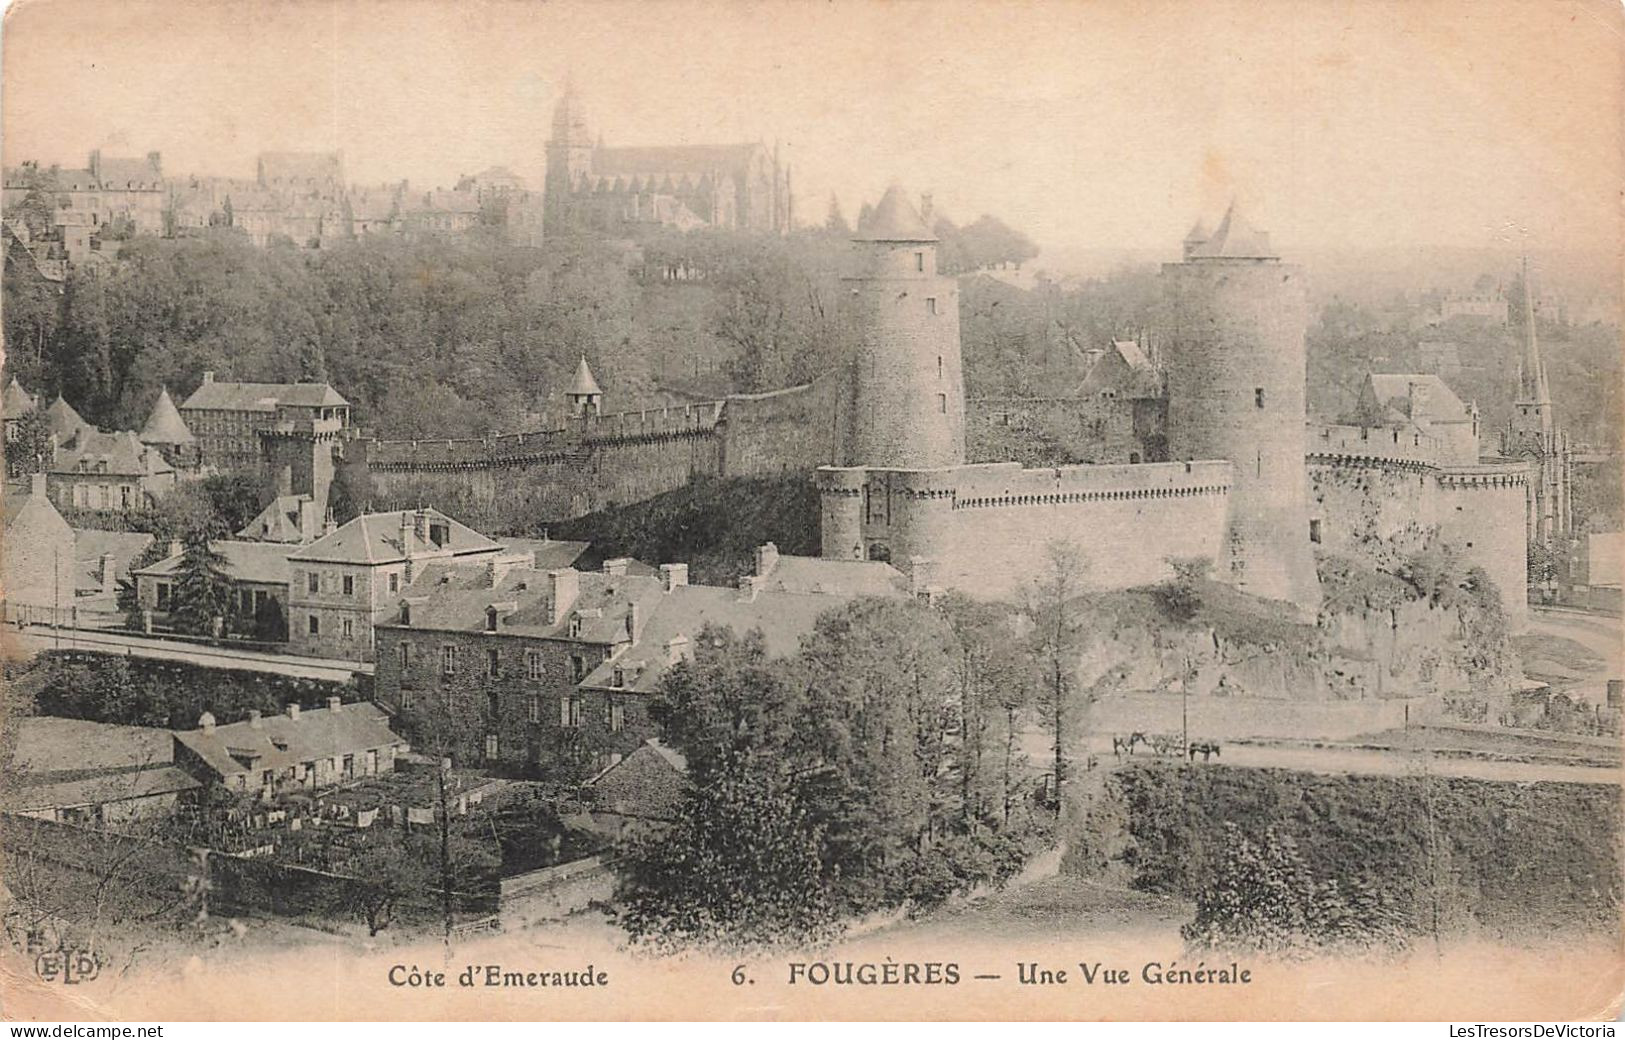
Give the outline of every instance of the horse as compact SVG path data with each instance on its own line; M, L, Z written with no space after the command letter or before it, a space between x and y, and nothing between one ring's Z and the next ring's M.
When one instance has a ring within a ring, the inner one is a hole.
M1202 742L1192 742L1186 750L1190 761L1194 761L1195 755L1201 752L1205 762L1210 761L1211 756L1220 755L1220 743L1209 741Z
M1114 735L1112 741L1114 755L1120 757L1126 751L1131 757L1134 753L1135 744L1144 744L1149 743L1146 736L1143 732L1135 731L1126 737Z

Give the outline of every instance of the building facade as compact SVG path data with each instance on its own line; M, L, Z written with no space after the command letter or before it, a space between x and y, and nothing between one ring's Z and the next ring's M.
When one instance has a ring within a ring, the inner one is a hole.
M202 384L180 406L179 413L196 442L202 465L218 471L258 472L262 465L261 434L336 438L349 427L349 403L326 383L250 383L215 380L213 372L204 372Z

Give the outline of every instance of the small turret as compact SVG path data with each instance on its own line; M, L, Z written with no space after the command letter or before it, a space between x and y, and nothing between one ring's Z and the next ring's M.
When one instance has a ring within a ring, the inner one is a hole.
M566 395L569 402L572 416L600 415L603 392L593 374L586 357L582 354L569 391Z
M195 440L167 391L167 387L162 387L158 398L140 434L141 443L165 448L192 444Z

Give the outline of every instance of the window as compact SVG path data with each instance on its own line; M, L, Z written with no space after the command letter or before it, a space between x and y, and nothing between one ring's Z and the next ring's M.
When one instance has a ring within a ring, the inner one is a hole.
M541 680L544 676L544 658L541 650L532 649L526 651L526 666L527 678L531 680Z
M625 673L623 668L617 665L613 670L612 680L611 685L617 688L623 688L625 685Z
M937 299L934 297L928 297L926 301L928 313L935 316L938 312L937 305Z
M456 646L447 645L442 647L441 663L442 669L442 674L448 676L456 674Z
M171 605L171 596L172 588L169 582L158 582L156 588L156 608L160 611L167 611Z
M586 675L586 668L585 659L579 655L572 655L570 659L572 680L573 683L580 683Z
M496 678L500 676L500 655L498 650L494 647L488 649L486 653L486 668L487 676L491 678Z
M539 723L541 720L541 699L539 695L532 694L528 699L527 704L527 720L532 723Z
M923 272L925 268L924 262L925 256L924 252L916 252L915 254L916 272Z
M495 734L488 734L485 738L485 758L492 761L498 757L498 736Z
M343 618L341 624L341 634L344 639L352 639L354 635L354 621L350 618Z
M402 602L400 610L400 621L401 625L410 627L411 623L411 613L410 604Z
M241 614L252 616L254 609L253 594L251 590L244 589L239 591L239 609Z
M319 616L312 614L307 617L307 628L308 634L314 636L320 634L320 629Z
M319 574L316 572L310 572L307 576L307 590L310 595L318 594L320 590Z
M406 642L401 642L398 648L399 667L403 673L409 670L411 666L411 645Z
M436 547L442 547L448 544L450 540L450 530L448 525L441 523L431 523L429 527L430 540Z
M570 621L569 632L571 638L579 638L581 633L582 623L579 615L573 615Z
M388 590L391 592L397 592L399 588L400 575L396 573L392 573L388 575Z
M1321 519L1311 519L1309 522L1309 532L1310 542L1320 544L1322 540Z
M486 610L486 632L496 632L498 624L498 612L495 606L488 606Z
M945 414L947 410L947 395L944 393L937 393L937 401L939 414Z
M1265 408L1265 392L1263 387L1257 387L1255 390L1255 406L1260 409Z
M500 715L500 696L495 690L487 692L487 704L488 714L493 717Z
M621 732L624 728L624 706L611 697L607 707L607 725L611 732Z
M569 695L560 698L560 726L566 728L577 728L581 726L581 700Z
M342 579L342 591L344 595L349 596L354 595L354 577L351 575L344 575Z

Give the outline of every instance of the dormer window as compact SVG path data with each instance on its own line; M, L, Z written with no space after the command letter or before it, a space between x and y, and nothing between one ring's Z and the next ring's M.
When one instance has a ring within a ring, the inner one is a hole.
M486 631L493 633L497 631L498 621L498 613L497 608L493 605L486 608Z
M410 604L403 602L400 607L400 625L409 627L411 624L411 609Z
M429 528L430 541L437 547L444 547L450 543L450 530L449 525L441 523L430 523Z
M916 252L915 255L916 271L924 273L925 267L925 255L923 251L921 252Z
M582 620L580 615L572 615L569 626L569 634L571 638L579 638L582 630Z
M625 685L625 670L620 666L616 666L613 670L611 685L616 688L623 688Z

